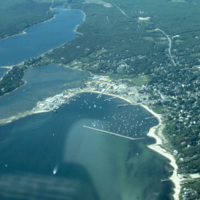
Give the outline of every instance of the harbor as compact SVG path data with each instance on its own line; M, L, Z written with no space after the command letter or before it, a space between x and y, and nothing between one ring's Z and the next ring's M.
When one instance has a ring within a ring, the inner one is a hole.
M58 109L61 105L69 102L71 98L72 98L80 93L90 92L95 93L99 93L98 97L96 98L100 98L102 94L112 96L105 100L107 101L111 100L114 98L121 98L125 100L129 100L130 103L126 104L120 104L117 106L118 108L126 106L137 105L140 103L145 104L149 98L148 95L144 94L143 95L139 94L139 88L136 86L129 87L125 84L116 82L109 78L109 76L98 76L94 75L87 79L89 80L84 82L84 87L75 88L66 90L61 93L56 95L52 97L47 98L43 101L39 101L36 107L32 110L37 112L38 110L43 111L41 110L48 111L54 111Z

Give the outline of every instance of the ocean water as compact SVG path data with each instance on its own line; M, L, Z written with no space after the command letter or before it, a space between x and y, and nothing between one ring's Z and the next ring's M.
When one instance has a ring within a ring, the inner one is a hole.
M170 173L166 169L169 165L168 160L146 147L155 140L146 136L150 128L158 124L158 120L150 113L140 106L117 107L127 102L118 98L112 99L106 95L100 96L94 93L83 93L71 99L70 103L63 106L56 112L43 113L29 116L0 127L1 138L0 143L0 195L1 199L14 199L19 196L23 199L49 199L108 200L162 200L170 200L169 194L173 191L171 181L161 182L162 179L168 179ZM101 130L109 131L136 138L144 137L145 139L134 141L102 132ZM85 127L91 127L96 129L90 129Z

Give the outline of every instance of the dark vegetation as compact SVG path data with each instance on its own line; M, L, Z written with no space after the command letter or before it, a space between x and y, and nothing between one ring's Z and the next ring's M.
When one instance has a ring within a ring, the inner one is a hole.
M1 88L0 92L0 96L1 96L14 90L24 84L23 78L24 74L25 67L24 69L24 67L20 68L21 67L14 66L3 78L0 83L0 88Z
M21 32L25 29L35 24L37 24L53 17L53 13L49 10L50 4L48 3L35 3L34 1L30 0L0 0L0 38L3 38L17 34Z
M199 56L200 44L199 38L200 28L199 24L200 18L199 12L200 8L199 2L190 1L179 3L168 1L145 1L110 1L112 5L116 5L122 9L128 16L123 15L116 6L106 9L101 5L90 4L89 6L85 4L71 5L84 11L87 15L87 21L80 26L78 30L85 34L77 39L70 43L65 45L65 49L56 49L48 56L56 62L63 62L63 64L67 64L75 60L81 68L96 73L115 73L123 76L136 77L144 74L151 79L143 92L151 93L154 107L159 107L164 117L166 126L164 132L166 136L169 140L173 150L177 150L176 156L179 167L179 173L183 174L200 172L200 116L199 112L200 108L200 95L199 91L200 85L200 70L198 67L200 64ZM191 195L195 198L199 198L198 179L189 185L191 189L188 193L192 193L186 198L189 199ZM162 30L169 36L172 41L171 53L176 65L172 63L168 50L169 46L169 42L164 34L159 31L155 31L156 27ZM139 21L137 17L150 17L149 21ZM65 59L60 60L61 56ZM71 49L73 53L69 53Z

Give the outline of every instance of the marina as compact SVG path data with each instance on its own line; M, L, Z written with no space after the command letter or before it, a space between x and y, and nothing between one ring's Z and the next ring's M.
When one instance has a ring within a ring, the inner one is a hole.
M99 92L86 91L74 89L71 89L63 95L57 95L46 99L44 105L38 103L38 110L35 110L36 115L28 115L18 120L13 121L0 127L0 132L6 134L3 138L12 137L13 139L4 147L0 147L1 158L2 162L8 166L3 169L5 174L11 167L14 172L23 160L29 159L31 152L32 163L27 162L19 171L24 170L29 173L36 174L40 173L44 175L61 176L63 179L66 171L62 172L63 168L61 163L75 163L75 165L81 166L89 171L90 177L95 183L96 191L99 195L101 200L104 200L109 194L111 200L115 200L119 194L116 190L123 196L130 195L136 198L139 196L146 199L146 195L150 195L152 200L162 193L164 188L170 187L171 181L162 182L162 186L158 187L161 180L168 179L168 173L165 169L167 162L165 158L160 156L146 147L148 139L146 135L151 127L157 125L157 119L138 105L126 106L116 109L118 105L126 104L122 98L115 98L101 93L101 97L97 99ZM48 112L51 110L44 110L40 112L45 106L54 104L58 106L57 112ZM26 148L26 152L17 161L15 158L21 156L21 148ZM112 182L113 189L107 189ZM149 190L149 185L157 185ZM141 178L146 183L144 184L140 183ZM156 196L151 196L154 193L159 194ZM20 141L18 142L18 135L20 135ZM83 181L81 176L77 177ZM40 168L37 167L40 161ZM33 149L38 149L34 153ZM117 177L116 181L112 177ZM149 192L144 194L144 190ZM108 97L111 101L107 101Z
M154 142L147 134L151 128L158 125L158 119L138 104L149 102L148 95L140 93L139 87L135 86L131 87L121 81L113 81L109 76L93 75L84 74L74 70L70 70L61 66L52 64L41 68L28 69L25 77L26 85L0 99L1 110L0 129L2 136L0 151L1 158L0 189L0 195L6 195L2 192L9 188L3 183L6 178L18 177L16 173L29 174L33 177L41 177L42 183L45 182L44 177L50 177L48 180L52 182L61 178L65 181L72 180L72 182L67 182L69 187L73 186L73 181L76 180L83 185L87 185L86 191L89 196L94 195L96 199L104 200L108 198L111 200L122 199L126 200L133 199L149 199L154 200L158 199L167 200L169 199L167 191L172 191L171 181L163 181L161 186L160 180L168 180L170 175L167 170L169 163L167 159L151 150L146 146ZM15 56L13 56L14 61L1 61L1 65L6 65L20 62L33 56L25 55L29 57L19 59ZM29 190L36 188L40 188L41 184L28 184ZM18 189L22 186L21 191L25 191L23 176ZM73 33L73 38L67 37L68 41L78 36L74 32L74 28L70 28ZM44 189L48 189L48 184L43 186ZM36 32L41 30L34 26ZM14 185L11 179L10 187ZM56 43L57 47L63 43ZM76 19L80 20L81 14ZM62 34L66 35L62 28ZM80 84L74 84L78 80ZM86 199L83 194L82 200ZM66 76L70 79L66 81ZM22 36L28 35L28 32ZM44 45L40 44L39 47Z
M2 169L4 174L9 170L14 171L19 169L21 172L35 175L48 176L65 179L69 176L76 177L76 180L86 181L75 169L79 166L88 171L89 176L93 183L88 183L90 187L95 188L96 192L99 196L100 200L104 200L109 194L109 199L116 200L118 195L127 200L126 195L130 195L134 198L138 197L146 199L148 195L153 200L164 193L165 189L170 187L170 181L163 182L160 186L160 181L168 178L168 172L164 169L168 162L165 158L160 156L146 147L146 143L150 142L146 135L151 127L157 125L157 119L138 105L129 107L122 107L118 110L116 106L127 103L122 99L103 94L98 98L99 93L89 92L83 92L72 93L76 90L72 90L67 96L57 95L46 100L46 104L57 104L61 99L65 98L68 103L64 103L54 112L41 112L37 114L27 116L4 125L0 127L0 132L7 143L5 146L1 146L0 151L2 163L7 166ZM31 163L27 162L21 167L21 161L30 160L31 156ZM21 152L24 147L26 150L22 155ZM71 169L64 167L68 165L73 167ZM12 136L12 140L6 140L6 139ZM104 101L109 98L113 98L109 101ZM143 119L148 116L150 119ZM150 185L155 185L155 187L150 187ZM158 196L151 195L156 193ZM20 140L17 138L20 134ZM0 183L0 192L2 187ZM110 183L113 187L110 189Z

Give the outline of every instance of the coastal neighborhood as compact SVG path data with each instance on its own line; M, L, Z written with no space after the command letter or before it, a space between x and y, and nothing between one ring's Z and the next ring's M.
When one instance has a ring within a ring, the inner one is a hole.
M23 96L18 95L18 99L26 98L31 102L31 109L15 110L15 103L10 110L9 117L0 118L0 126L8 126L22 118L41 113L58 114L61 107L74 101L79 94L86 93L96 93L99 98L104 95L108 96L107 101L117 97L127 102L117 108L129 105L140 105L157 118L159 124L151 128L147 135L156 142L146 145L149 151L153 150L167 159L171 167L163 167L171 176L166 179L161 177L160 184L171 183L171 193L165 195L166 199L183 200L200 200L200 194L200 71L200 44L199 25L200 17L199 12L200 4L198 0L148 0L135 1L109 0L105 1L99 0L34 0L30 1L18 0L2 4L0 22L0 36L2 44L0 51L6 49L8 45L4 45L4 42L17 36L22 37L27 36L27 29L53 21L60 11L54 11L54 7L62 5L62 11L79 12L80 22L70 29L74 34L68 42L64 41L47 50L44 44L38 44L39 49L44 46L44 51L36 55L31 55L12 65L11 60L19 57L19 52L10 44L13 53L6 53L1 57L0 66L0 97L5 106L10 107L10 94L14 94L18 89L26 85L25 74L31 69L41 69L52 64L65 69L73 70L79 73L81 81L67 83L68 73L64 79L65 83L58 83L59 92L55 89L49 89L46 96L41 92L40 97L28 98L32 95L30 88L24 90ZM28 49L32 49L39 39L31 39L32 45L23 44ZM43 76L35 77L38 82L37 87L42 87ZM83 126L87 129L99 131L98 127ZM60 29L64 39L67 34L63 31L63 24ZM87 72L90 76L85 78L81 73ZM59 34L55 32L55 38L60 39ZM19 48L22 49L23 43L19 41ZM2 64L5 56L7 64ZM29 54L27 49L22 55ZM154 193L152 198L156 198L157 192ZM20 102L16 105L25 106ZM47 32L51 34L52 27ZM45 40L40 36L41 41ZM53 43L51 38L49 43ZM29 97L25 95L29 93ZM123 198L119 195L119 199Z
M140 88L136 86L136 87L132 86L132 87L127 86L127 84L121 83L117 81L113 81L108 77L110 76L101 76L93 75L88 81L84 83L85 87L79 88L69 89L60 94L55 95L54 97L50 97L41 102L41 101L38 102L36 107L32 110L36 112L39 111L56 111L61 105L69 102L71 98L79 93L90 92L98 92L100 96L102 94L115 95L116 99L120 97L128 100L133 104L135 105L140 103L144 105L146 101L147 102L149 96L146 94L139 94Z
M49 98L41 102L38 102L36 107L32 109L34 113L45 111L51 111L55 112L62 104L68 103L72 100L74 96L78 95L79 93L90 92L96 92L100 95L104 94L111 95L111 98L122 98L127 101L131 104L136 105L138 104L143 106L156 117L158 118L160 122L158 126L154 127L150 130L148 135L157 139L157 143L149 146L150 148L164 156L170 160L174 169L174 172L171 178L175 185L175 189L174 198L177 200L181 189L181 185L185 182L192 180L195 176L196 179L200 178L200 174L184 174L186 173L180 174L178 172L178 167L174 156L178 155L178 150L172 150L163 134L162 135L163 128L161 115L159 115L154 112L145 105L156 103L154 101L150 101L148 93L144 93L144 87L140 87L134 86L130 87L126 84L121 82L110 80L109 76L93 75L88 81L84 83L85 87L72 89L67 90L62 93ZM193 190L183 187L184 192L183 199L187 199L187 195L193 195L195 194Z

